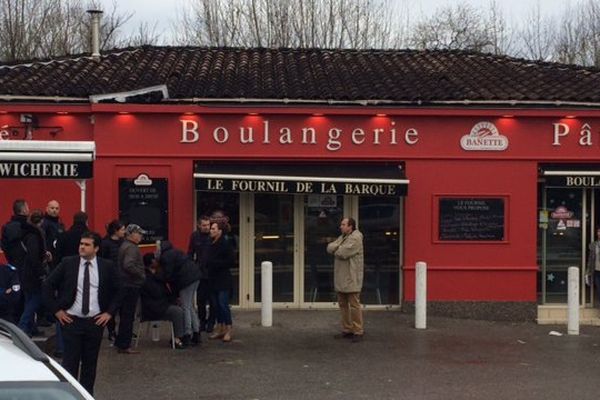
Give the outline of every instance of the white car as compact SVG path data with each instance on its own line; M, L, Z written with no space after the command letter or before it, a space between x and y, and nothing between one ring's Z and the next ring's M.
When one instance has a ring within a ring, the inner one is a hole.
M93 400L92 396L65 370L54 360L39 349L30 338L14 325L0 318L0 400L32 400L36 399L53 400Z

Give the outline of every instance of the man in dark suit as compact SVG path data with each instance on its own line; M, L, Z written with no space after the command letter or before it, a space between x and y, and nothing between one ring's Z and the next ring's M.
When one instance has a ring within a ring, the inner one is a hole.
M79 247L79 255L64 258L45 281L43 291L45 304L55 316L62 326L64 343L63 367L76 378L89 393L93 395L93 390L98 356L104 327L112 317L120 299L120 289L118 272L110 260L96 257L101 241L100 236L94 232L85 232L81 237ZM81 374L78 373L81 362Z

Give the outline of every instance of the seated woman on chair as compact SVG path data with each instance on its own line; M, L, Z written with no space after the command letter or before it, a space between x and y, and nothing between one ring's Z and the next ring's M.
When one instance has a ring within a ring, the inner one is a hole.
M184 333L184 320L183 309L178 305L173 304L170 300L171 294L166 284L157 273L159 268L159 265L153 253L144 255L143 260L146 267L146 279L144 284L141 289L141 299L142 321L157 321L162 320L167 321L171 321L173 325L175 340L175 348L180 349L185 348L182 341Z

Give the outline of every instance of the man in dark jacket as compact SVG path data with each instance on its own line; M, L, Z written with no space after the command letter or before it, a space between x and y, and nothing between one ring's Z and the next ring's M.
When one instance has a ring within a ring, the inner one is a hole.
M72 376L76 378L89 393L93 395L97 364L104 326L111 319L118 304L118 300L121 296L117 271L110 261L96 256L100 245L100 235L92 232L85 232L81 235L78 256L65 257L44 282L43 289L44 302L63 327L64 343L64 355L62 365Z
M79 246L81 235L88 230L88 215L82 211L74 213L73 224L69 229L58 236L56 251L56 264L58 264L64 257L77 255L79 251Z
M23 199L16 199L13 203L13 215L9 221L1 228L1 237L0 246L4 253L8 263L17 269L19 281L22 281L23 265L26 253L25 249L22 242L24 228L27 224L27 219L29 215L29 208L27 202ZM21 297L19 304L16 307L16 319L19 320L24 306L24 297Z
M146 232L139 225L133 224L129 224L126 228L125 239L119 249L118 256L118 267L121 278L121 283L124 288L124 293L121 301L119 313L120 319L118 333L115 342L115 346L119 353L128 354L135 354L140 352L131 348L136 305L140 295L140 289L145 281L145 271L142 256L138 246Z
M55 200L52 200L48 202L42 223L42 229L45 235L46 246L46 250L50 252L52 256L52 260L48 264L51 270L57 265L56 256L56 251L58 238L65 230L65 226L59 219L60 206L59 202Z
M200 278L200 267L195 263L182 251L174 248L169 241L164 241L160 243L159 252L159 263L163 270L165 280L178 292L182 307L184 311L185 332L184 339L184 345L190 344L195 345L200 343L200 333L198 316L194 309L193 302L194 295L197 291Z
M26 250L26 254L24 260L21 284L25 295L25 306L18 325L25 333L31 336L36 332L35 313L39 311L42 303L42 282L46 274L46 262L50 258L45 248L45 241L41 227L43 216L42 211L36 210L29 216L29 223L23 226L23 237L22 241Z
M215 321L215 313L216 307L213 303L213 297L210 292L208 281L208 273L206 261L211 241L209 236L210 224L210 218L207 216L201 216L197 222L197 228L190 236L188 248L188 254L196 263L200 267L201 276L197 292L197 299L198 315L200 323L200 331L205 331L211 334ZM208 306L208 314L207 311L207 304Z

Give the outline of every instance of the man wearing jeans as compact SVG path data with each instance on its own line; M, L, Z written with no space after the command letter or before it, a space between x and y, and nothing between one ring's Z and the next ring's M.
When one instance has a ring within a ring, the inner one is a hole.
M600 305L600 228L598 228L596 240L590 244L588 254L588 272L592 277L592 283L590 284L595 284L595 287L598 299Z
M364 268L363 235L356 228L356 221L352 218L343 218L340 224L341 235L334 241L328 244L327 253L334 255L334 284L341 313L342 331L336 338L348 338L355 342L361 341L364 333L360 297L363 282Z

